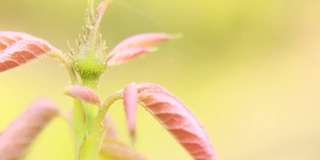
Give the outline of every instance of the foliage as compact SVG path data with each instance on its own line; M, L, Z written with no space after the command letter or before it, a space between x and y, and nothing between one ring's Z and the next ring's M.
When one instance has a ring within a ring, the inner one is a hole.
M135 128L136 118L136 109L139 104L147 109L160 123L186 150L196 160L215 160L216 157L209 139L204 129L195 117L180 100L165 89L158 85L147 83L131 83L123 90L116 91L102 102L99 96L95 91L101 75L109 68L122 64L143 54L155 51L154 46L160 42L174 38L175 36L164 33L148 33L136 35L128 38L118 44L107 54L106 47L99 30L101 19L110 1L102 2L94 11L94 0L89 0L88 5L87 16L83 34L77 42L77 48L72 50L72 52L67 54L57 49L46 41L25 33L8 31L0 31L0 70L1 72L17 67L46 55L56 58L66 67L71 79L71 85L67 90L66 94L74 98L74 107L72 119L72 125L74 133L74 142L75 158L81 160L97 160L100 154L102 159L130 160L147 159L139 153L138 153L131 147L124 144L117 139L106 115L109 109L114 102L118 100L123 99L128 129L133 143L136 136ZM0 136L0 158L4 160L17 159L23 158L28 147L40 132L43 127L53 118L59 115L59 109L49 100L40 99L30 106L28 110L15 120Z

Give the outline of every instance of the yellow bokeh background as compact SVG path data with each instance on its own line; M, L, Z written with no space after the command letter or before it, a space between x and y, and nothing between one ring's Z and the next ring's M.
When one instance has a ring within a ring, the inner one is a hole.
M320 1L314 0L301 1L297 0L208 0L196 1L174 0L149 1L144 0L113 0L103 20L101 29L109 49L128 36L145 32L183 33L183 38L161 44L159 51L137 59L118 67L110 69L102 76L98 91L102 98L132 82L150 82L160 84L179 97L192 111L198 118L206 129L214 146L219 159L224 160L316 160L320 159L320 97ZM0 30L9 30L26 32L47 40L65 52L69 51L67 40L74 47L74 41L79 35L84 20L86 0L0 0ZM46 57L37 62L25 65L0 74L0 130L4 130L9 123L13 120L34 100L40 97L47 97L55 101L62 110L67 111L73 107L71 99L63 94L69 83L68 76L65 70L58 61ZM143 108L139 108L138 119L138 140L136 146L137 150L153 160L191 160L191 158L159 124ZM27 160L68 160L73 159L71 132L66 122L61 118L56 118L37 139L30 149ZM122 139L128 143L122 104L118 102L110 111Z

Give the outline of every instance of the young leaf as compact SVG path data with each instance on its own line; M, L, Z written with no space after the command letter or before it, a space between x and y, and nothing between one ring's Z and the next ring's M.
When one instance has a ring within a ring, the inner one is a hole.
M108 54L106 58L106 62L110 65L119 64L117 63L122 63L129 60L128 58L134 58L141 54L146 52L150 52L151 47L160 42L171 38L173 37L169 35L164 33L144 33L146 34L141 34L130 37L126 39L121 42ZM121 60L126 60L124 61L120 61L119 62L119 57L128 57L125 59L120 59ZM114 55L120 54L122 55L116 56ZM111 60L114 56L115 60ZM125 55L125 54L129 54L130 56Z
M59 53L60 51L47 42L43 40L24 33L16 32L4 31L0 31L0 72L6 71L7 70L21 65L31 61L38 58L42 55L53 53Z
M215 160L217 159L214 153L214 151L206 132L199 122L196 118L179 99L160 86L152 84L147 83L143 83L137 85L138 91L138 96L141 103L173 136L193 157L196 160Z
M3 50L14 43L22 39L26 39L31 38L33 37L25 33L16 32L8 31L0 31L0 51Z
M96 28L100 26L99 25L106 9L111 2L111 0L106 0L105 2L101 2L98 7L97 9L97 13L95 21L95 26Z
M27 110L18 117L15 121L11 123L5 131L1 134L0 139L0 160L10 160L19 159L23 157L27 149L32 142L41 131L49 122L53 118L57 115L58 111L55 105L51 101L44 99L40 99L32 104Z
M128 48L130 49L125 49L121 50L110 59L107 63L108 66L114 66L122 64L143 54L146 53L152 52L156 50L157 49L151 48Z
M123 95L123 99L126 116L127 124L131 137L131 138L134 142L135 139L135 135L136 119L137 106L138 98L136 84L132 83L131 82L124 90Z
M67 91L67 95L85 102L88 103L100 106L101 102L99 97L95 91L88 87L82 86L70 86Z

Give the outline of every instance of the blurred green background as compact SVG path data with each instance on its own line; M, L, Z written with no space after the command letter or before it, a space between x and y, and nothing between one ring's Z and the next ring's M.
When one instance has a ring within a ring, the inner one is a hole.
M101 79L98 91L102 98L132 81L158 83L182 99L199 119L207 130L220 160L299 160L303 159L320 160L320 120L319 116L320 92L320 1L316 0L204 0L200 1L168 0L155 1L143 0L114 0L103 20L102 31L110 49L121 40L131 35L146 32L183 33L183 38L161 44L159 51L107 71ZM68 52L67 41L74 47L74 40L82 31L86 5L86 0L0 0L0 30L23 31L47 40L63 51ZM39 97L48 97L56 101L57 105L66 111L72 107L71 99L63 94L69 83L68 76L65 70L56 60L45 58L36 63L32 63L0 74L0 97L1 102L0 121L0 130L4 130L6 126L34 100ZM138 123L138 141L135 148L153 160L191 160L189 155L171 137L143 108L139 108ZM44 130L30 150L27 160L68 160L73 159L70 129L62 118L57 118ZM119 102L110 110L123 141L128 141L125 125L122 103Z

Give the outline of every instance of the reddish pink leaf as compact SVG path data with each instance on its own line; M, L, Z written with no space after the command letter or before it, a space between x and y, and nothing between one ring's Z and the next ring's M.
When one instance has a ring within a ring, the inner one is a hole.
M133 141L135 138L135 134L136 120L136 116L138 100L136 84L134 83L130 83L124 90L123 95L123 99L126 116L127 125L129 129L130 134Z
M196 118L179 99L160 86L146 83L141 83L143 84L138 84L138 96L141 103L176 139L193 157L196 160L215 160L217 159L214 153L214 151L206 132L199 122Z
M24 33L8 31L0 31L0 51L4 50L6 48L16 42L20 40L25 39L32 38L32 36Z
M55 48L47 42L43 40L24 33L17 32L1 31L0 32L0 72L2 72L15 67L19 66L32 60L38 58L42 55L48 54L50 53L61 52Z
M32 142L41 131L49 122L51 119L57 115L58 111L55 105L50 100L41 99L32 104L29 108L14 121L8 127L2 134L0 137L0 160L8 160L19 159L24 156L26 150Z
M113 66L118 65L124 63L141 55L144 53L147 53L152 52L156 49L152 48L128 48L130 49L125 49L121 50L115 55L107 62L108 66Z
M141 34L130 37L126 39L121 42L110 52L106 58L107 63L112 57L113 57L117 54L126 54L124 53L131 54L130 56L122 56L120 57L125 57L130 58L128 57L134 58L139 55L141 54L142 49L146 50L146 52L149 48L162 41L172 38L172 37L167 34L163 33L144 33L146 34ZM133 52L133 50L129 51L130 49L134 49L132 48L140 48L140 49L139 53L138 51ZM120 52L124 50L129 50L125 52ZM133 57L132 55L136 55L134 56Z
M95 91L88 87L82 86L70 86L68 89L67 94L75 98L85 102L88 103L100 106L101 102L99 97Z

